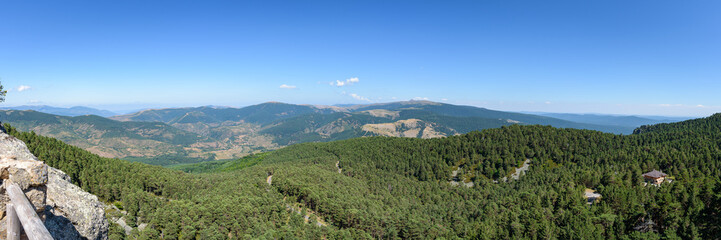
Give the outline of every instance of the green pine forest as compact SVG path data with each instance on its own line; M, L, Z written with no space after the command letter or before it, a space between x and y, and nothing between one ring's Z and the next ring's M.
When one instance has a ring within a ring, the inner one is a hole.
M709 117L682 122L639 127L630 135L617 135L590 130L562 129L537 125L512 125L438 139L371 137L321 143L303 143L241 159L176 166L172 169L115 159L103 158L55 139L18 131L6 124L8 133L26 142L30 150L49 165L67 173L78 186L127 211L126 219L132 227L145 222L149 226L142 231L135 230L127 237L117 224L111 227L110 239L551 239L721 239L721 113ZM674 181L657 187L643 185L641 175L654 169L667 173ZM526 160L530 159L530 168L520 179L507 182L493 182L510 174ZM591 205L587 205L582 193L587 188L595 189L603 198ZM472 187L452 186L449 182L453 170L458 170L461 181L475 183Z

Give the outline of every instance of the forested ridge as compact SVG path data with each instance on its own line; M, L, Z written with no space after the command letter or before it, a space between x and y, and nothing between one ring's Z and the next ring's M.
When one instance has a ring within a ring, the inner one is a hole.
M105 118L92 115L69 117L33 111L0 110L0 119L22 131L33 131L40 135L52 137L102 156L164 166L218 160L233 160L254 153L266 152L294 144L309 142L326 142L372 136L399 136L425 138L449 136L515 124L532 125L536 124L596 130L613 133L631 133L635 126L620 126L579 123L548 117L492 110L468 106L461 106L424 101L401 102L344 107L314 106L269 102L241 108L221 107L204 107L157 109L144 110L136 113Z
M234 161L192 165L191 171L207 173L191 174L165 168L101 157L51 138L16 131L7 125L8 132L26 142L31 151L49 165L65 171L75 183L107 202L121 201L120 206L127 211L130 224L150 223L146 230L126 236L115 227L111 235L112 239L137 237L141 239L309 238L314 239L363 238L392 239L399 238L564 239L721 239L721 113L710 117L677 123L641 127L632 135L616 135L587 130L563 129L537 125L527 126L515 125L438 139L371 137L324 143L304 143ZM643 185L641 175L654 169L662 170L675 180L657 187ZM517 181L494 183L517 168L526 158L531 160L530 170ZM603 196L596 204L588 205L582 195L585 188L594 189ZM448 183L455 169L463 181L475 183L473 187L452 186ZM299 214L287 209L295 205L307 208ZM316 216L329 226L316 226ZM309 223L305 223L302 216L312 212ZM272 175L272 184L265 183L268 175Z

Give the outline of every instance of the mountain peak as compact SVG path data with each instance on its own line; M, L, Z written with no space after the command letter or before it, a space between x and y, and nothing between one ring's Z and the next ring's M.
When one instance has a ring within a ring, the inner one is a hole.
M416 100L412 99L407 101L402 101L402 103L415 104L426 104L441 105L442 103L430 101L431 100Z
M292 104L286 103L278 101L267 101L269 102L265 102L258 105L271 104L277 104L290 105L294 105Z

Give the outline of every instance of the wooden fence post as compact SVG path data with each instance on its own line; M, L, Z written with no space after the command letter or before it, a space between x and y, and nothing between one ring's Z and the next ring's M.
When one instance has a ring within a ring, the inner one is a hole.
M7 226L7 240L20 240L21 226L19 219L14 208L14 206L11 202L6 205L6 210L7 216L6 220Z
M13 203L15 212L19 219L26 234L30 240L51 240L53 239L49 232L35 211L35 210L19 186L15 183L11 182L7 182L6 189L8 195Z

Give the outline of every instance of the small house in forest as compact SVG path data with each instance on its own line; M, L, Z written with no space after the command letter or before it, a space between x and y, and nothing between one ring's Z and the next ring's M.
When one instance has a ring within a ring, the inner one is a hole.
M659 185L664 182L664 181L666 177L668 175L660 171L654 169L653 171L643 174L643 175L645 182L652 184Z
M596 190L586 188L584 192L584 197L587 201L587 204L592 204L596 202L601 199L602 195L595 191Z

